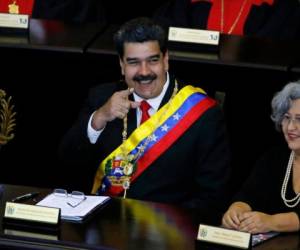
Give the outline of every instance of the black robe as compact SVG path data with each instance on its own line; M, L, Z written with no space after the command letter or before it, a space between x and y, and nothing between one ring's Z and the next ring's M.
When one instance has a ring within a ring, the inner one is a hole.
M77 23L91 22L95 22L102 23L106 21L104 6L102 0L35 0L32 16L34 18L42 19L59 20Z

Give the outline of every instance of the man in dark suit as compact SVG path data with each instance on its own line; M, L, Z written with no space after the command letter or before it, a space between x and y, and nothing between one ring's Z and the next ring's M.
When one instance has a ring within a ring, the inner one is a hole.
M169 75L168 51L166 45L166 35L161 27L146 18L138 18L125 23L115 35L114 38L120 60L121 71L125 78L123 82L103 84L92 89L77 121L64 137L60 149L61 157L73 167L73 171L80 171L76 168L83 165L81 179L86 178L98 168L93 184L92 193L120 196L138 199L176 204L194 208L208 208L220 201L226 186L229 168L229 150L223 117L221 110L215 101L207 96L202 89L191 86L186 86ZM148 111L143 109L147 106Z

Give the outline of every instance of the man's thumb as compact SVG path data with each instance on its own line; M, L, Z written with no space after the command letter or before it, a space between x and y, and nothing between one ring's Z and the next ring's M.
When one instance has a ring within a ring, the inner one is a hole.
M140 106L140 102L136 102L132 101L130 103L130 107L134 109L138 108Z

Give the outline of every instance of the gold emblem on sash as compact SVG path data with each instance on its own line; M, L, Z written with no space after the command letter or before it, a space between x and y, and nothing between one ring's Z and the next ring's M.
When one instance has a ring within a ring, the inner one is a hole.
M13 111L14 107L15 106L11 104L11 97L6 98L6 93L5 91L0 89L0 147L5 144L14 137L13 130L16 124L15 123L15 118L16 112Z
M8 5L8 12L11 14L19 14L19 5L16 4L16 1L13 1L12 3Z
M134 156L130 155L125 158L121 156L116 156L113 160L109 160L107 163L106 170L106 175L108 175L108 178L114 186L124 186L124 182L127 182L136 169L136 164L131 161L133 161L133 157Z
M105 174L112 186L118 187L123 187L125 196L126 198L126 192L130 185L130 181L131 177L134 173L136 171L137 165L135 161L134 163L134 155L126 155L128 156L121 155L123 156L119 155L112 158L114 159L109 159L106 163L105 170ZM105 184L104 187L105 189Z

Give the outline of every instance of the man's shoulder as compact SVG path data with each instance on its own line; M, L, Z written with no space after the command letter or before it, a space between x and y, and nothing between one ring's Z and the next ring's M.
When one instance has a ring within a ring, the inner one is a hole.
M205 88L202 87L201 84L195 84L195 83L180 79L174 78L174 82L176 79L178 86L178 88L181 89L187 86L190 86L191 87L200 89L202 93L203 92L205 94L207 94Z

